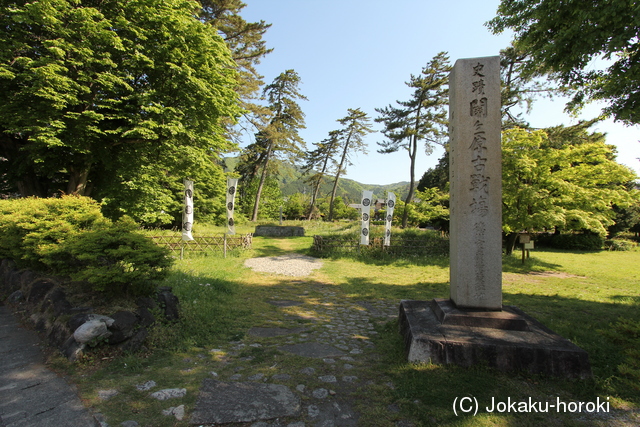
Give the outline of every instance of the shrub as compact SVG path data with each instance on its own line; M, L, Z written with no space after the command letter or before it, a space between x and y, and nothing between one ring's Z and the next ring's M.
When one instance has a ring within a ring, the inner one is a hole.
M323 257L364 257L373 259L390 258L410 258L436 256L449 256L449 240L436 231L430 230L421 230L408 229L404 230L393 230L391 238L391 246L383 247L384 237L376 237L376 229L370 236L370 246L360 246L360 233L352 231L345 233L335 233L322 236L323 243L321 248L314 245L311 250L317 255ZM384 235L384 229L379 227L381 231Z
M98 224L106 222L100 211L100 205L90 198L71 196L62 197L45 199L31 198L4 200L0 201L0 232L2 236L0 240L0 257L13 259L20 268L43 268L42 259L47 256L66 240Z
M156 245L148 238L136 231L137 225L130 219L125 217L113 224L105 224L66 241L60 247L47 261L58 272L70 276L72 279L89 283L92 290L104 293L110 296L133 295L147 295L153 292L156 281L163 279L172 263L168 249Z
M638 246L636 242L632 240L623 239L619 239L609 239L604 242L605 248L612 251L627 251L632 250Z
M75 280L87 282L93 290L112 296L127 294L138 295L149 294L154 290L153 282L162 279L171 263L168 250L155 245L152 241L136 231L137 225L127 216L114 224L102 216L98 203L86 197L66 196L59 198L43 199L31 198L0 201L0 258L12 258L20 267L46 271L70 277Z
M577 234L561 234L557 235L545 234L538 235L536 238L536 243L540 246L559 249L570 250L602 250L604 243L604 239L601 235L585 233Z

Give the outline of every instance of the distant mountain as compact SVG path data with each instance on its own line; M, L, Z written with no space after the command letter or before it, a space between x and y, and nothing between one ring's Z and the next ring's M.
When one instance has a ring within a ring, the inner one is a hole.
M401 182L385 185L365 184L346 178L340 178L336 195L341 197L347 203L359 203L361 197L364 190L372 191L374 198L386 198L388 191L394 192L397 198L406 198L409 187L409 182ZM281 191L285 197L296 193L309 194L312 190L311 185L305 182L300 168L292 164L280 161L278 165ZM330 196L333 186L333 176L326 176L320 188L319 197L323 197ZM228 172L234 169L238 161L238 157L229 157L224 159L225 168Z

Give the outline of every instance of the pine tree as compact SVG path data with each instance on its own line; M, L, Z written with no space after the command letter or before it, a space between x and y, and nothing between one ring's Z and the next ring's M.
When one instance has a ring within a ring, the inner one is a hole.
M370 120L367 114L358 108L356 109L348 109L348 115L341 119L337 120L343 127L340 131L341 140L340 145L342 152L341 158L338 164L331 196L329 215L328 221L333 220L333 208L339 180L341 174L346 173L346 166L351 165L350 156L358 152L366 153L366 146L363 140L364 136L372 132Z
M337 165L334 157L339 149L341 131L335 130L329 132L329 137L318 143L313 144L317 147L306 154L306 162L303 168L303 174L308 175L317 168L320 169L307 178L306 182L310 183L312 188L312 195L310 203L309 220L313 216L315 209L315 205L320 187L326 174L334 170Z
M382 147L378 153L391 153L406 149L410 160L410 184L402 219L402 227L407 227L408 210L407 206L412 202L415 188L415 170L418 147L420 142L424 142L426 154L432 154L434 144L443 144L447 133L447 118L445 106L448 102L448 75L451 69L446 52L439 52L423 69L419 76L411 75L410 80L405 84L414 89L412 97L409 101L395 101L400 107L395 107L391 105L375 110L381 115L375 121L383 123L385 127L382 132L388 140L377 143Z
M252 222L257 220L262 189L270 171L270 160L274 157L283 156L293 160L302 156L305 144L297 131L305 128L304 115L296 100L307 100L298 90L300 79L297 73L293 70L287 70L274 79L272 83L266 86L263 92L268 102L271 113L270 123L257 133L255 142L248 147L249 156L244 157L245 162L241 163L237 169L245 178L256 176L260 170L260 175L251 218Z
M246 4L240 0L199 0L202 7L201 14L201 19L215 27L224 40L231 52L232 58L235 61L238 73L238 81L237 92L239 96L241 106L245 112L244 118L255 127L260 128L268 118L268 109L256 102L260 94L260 89L264 86L263 77L257 72L256 67L265 56L274 50L267 47L263 37L271 25L262 20L258 22L248 22L240 15ZM231 136L238 136L235 132Z

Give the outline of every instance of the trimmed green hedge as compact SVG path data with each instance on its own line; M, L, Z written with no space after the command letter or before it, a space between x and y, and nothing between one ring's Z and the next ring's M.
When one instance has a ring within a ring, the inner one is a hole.
M541 234L536 236L536 244L540 246L551 248L569 250L599 250L603 249L605 238L599 235L586 233L582 234L577 234L561 234L557 235L553 234Z
M46 267L45 259L53 252L59 249L59 245L65 241L89 229L98 224L108 222L101 214L100 207L93 199L71 196L65 196L60 198L49 198L45 199L31 198L0 200L0 232L2 236L0 240L0 257L13 259L22 268L28 268L41 269Z
M172 262L167 249L157 246L147 237L137 232L137 225L127 217L115 223L103 218L98 203L89 198L66 196L54 199L41 199L31 198L0 201L0 231L3 237L0 241L0 258L12 258L22 268L30 268L68 277L88 283L92 290L109 296L132 295L147 295L153 292L156 282L164 278Z

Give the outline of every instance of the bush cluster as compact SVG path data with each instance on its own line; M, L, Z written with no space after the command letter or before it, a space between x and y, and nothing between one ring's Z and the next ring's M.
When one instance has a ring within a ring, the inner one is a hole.
M0 232L4 236L0 241L0 258L11 258L22 268L29 268L69 277L89 284L91 290L111 296L150 294L154 288L154 282L163 278L172 262L167 249L158 246L145 236L137 232L137 225L130 219L125 217L114 223L103 217L98 204L90 198L69 196L59 198L43 199L31 198L0 201Z
M603 248L605 240L602 236L596 234L584 233L570 234L541 234L536 237L536 245L543 247L567 250L583 250L587 251L592 250L600 250Z
M612 251L628 251L632 250L638 246L636 242L632 240L615 238L616 239L607 239L604 243L606 249Z
M449 240L436 231L430 230L418 230L408 229L392 232L390 246L383 246L384 237L371 236L369 246L359 246L360 236L359 232L339 233L322 236L326 243L321 250L311 247L314 254L323 257L364 257L373 259L392 258L439 256L449 256Z

